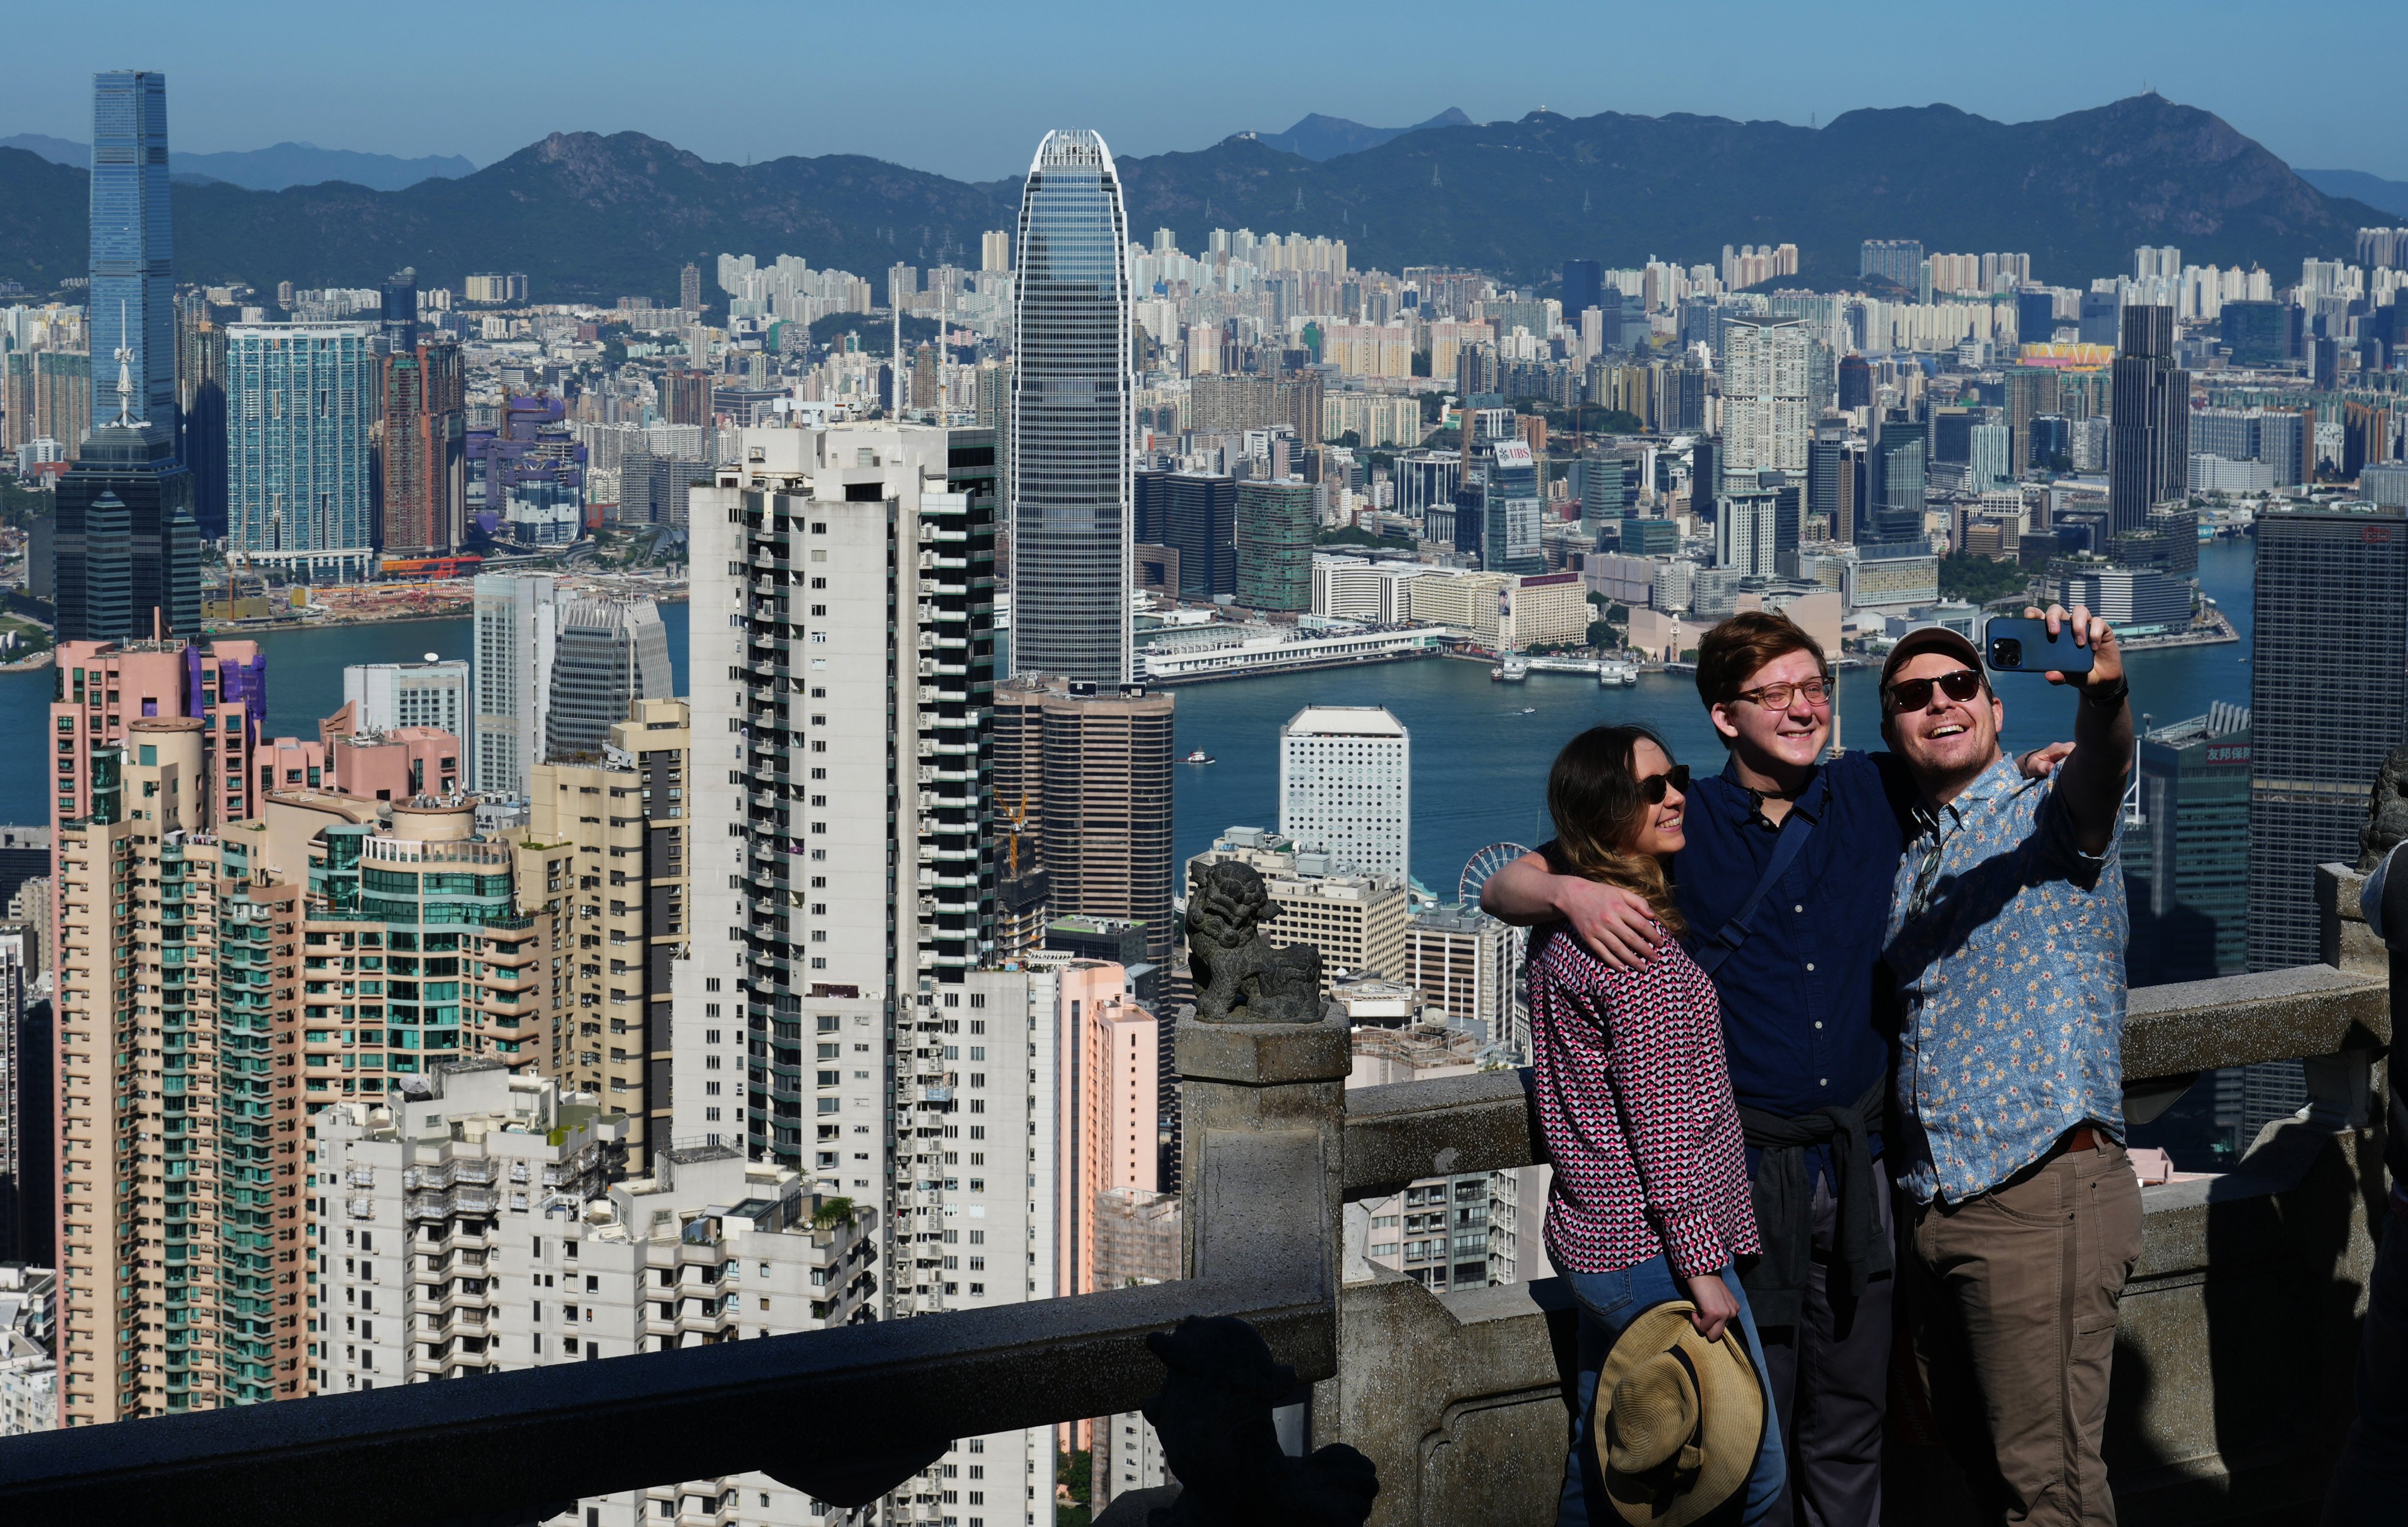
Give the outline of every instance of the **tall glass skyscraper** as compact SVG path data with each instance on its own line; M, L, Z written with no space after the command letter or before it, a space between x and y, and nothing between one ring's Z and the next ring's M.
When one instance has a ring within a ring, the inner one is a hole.
M168 150L164 74L147 71L114 71L95 74L90 194L89 352L112 357L120 348L131 350L137 417L175 435L177 382ZM117 417L116 366L93 367L93 423Z
M376 374L371 348L376 323L239 323L227 328L229 559L279 569L299 582L350 581L371 576L375 569L370 483Z
M1050 133L1040 144L1027 178L1020 217L1010 494L1013 671L1112 684L1127 679L1131 669L1132 495L1132 317L1124 206L1112 158L1098 134L1071 129Z

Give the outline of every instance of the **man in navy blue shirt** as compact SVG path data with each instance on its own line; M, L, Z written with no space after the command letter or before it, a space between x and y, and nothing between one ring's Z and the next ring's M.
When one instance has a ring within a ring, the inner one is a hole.
M1892 1215L1881 1140L1896 1024L1881 952L1914 784L1890 754L1848 753L1819 763L1831 735L1831 678L1820 645L1784 615L1745 611L1713 627L1698 648L1698 689L1729 756L1725 770L1690 789L1686 847L1672 863L1676 899L1690 926L1691 949L1718 987L1733 1087L1747 1134L1755 1205L1766 1252L1744 1277L1765 1346L1768 1386L1791 1449L1791 1485L1771 1522L1870 1527L1881 1519L1881 1451L1892 1334ZM1564 920L1603 959L1637 963L1653 953L1642 901L1616 888L1555 872L1544 849L1503 869L1484 889L1483 907L1510 923ZM2053 749L2026 766L2044 773Z

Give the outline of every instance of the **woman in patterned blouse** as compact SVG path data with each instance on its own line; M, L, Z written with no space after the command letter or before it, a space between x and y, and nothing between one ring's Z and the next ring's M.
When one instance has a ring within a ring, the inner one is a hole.
M1547 801L1558 835L1546 850L1556 870L1629 888L1654 906L1662 952L1641 967L1612 968L1591 955L1563 922L1535 928L1527 962L1537 1107L1554 1174L1544 1229L1545 1246L1581 1306L1579 1391L1558 1527L1616 1522L1589 1439L1598 1370L1616 1338L1639 1314L1670 1299L1692 1303L1694 1326L1709 1340L1727 1339L1733 1326L1760 1374L1760 1348L1734 1259L1759 1249L1714 988L1676 942L1684 928L1665 878L1664 860L1682 848L1686 774L1652 732L1638 726L1599 726L1580 735L1564 749L1551 770ZM1778 1428L1768 1409L1764 1437L1746 1488L1745 1523L1761 1522L1778 1502L1784 1471Z

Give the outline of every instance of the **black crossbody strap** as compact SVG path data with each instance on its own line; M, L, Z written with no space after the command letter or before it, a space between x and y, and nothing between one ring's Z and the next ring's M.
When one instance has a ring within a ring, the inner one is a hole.
M1692 958L1710 978L1729 956L1737 951L1752 932L1752 922L1762 903L1797 857L1814 825L1812 820L1794 808L1784 821L1765 870L1745 903L1727 923L1700 946Z

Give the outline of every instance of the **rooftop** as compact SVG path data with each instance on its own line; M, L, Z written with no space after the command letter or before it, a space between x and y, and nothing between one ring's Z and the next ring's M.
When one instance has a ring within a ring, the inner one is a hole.
M1404 725L1385 708L1374 706L1312 706L1298 711L1285 725L1282 734L1286 736L1303 735L1366 736L1406 738L1409 735Z

